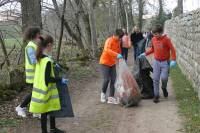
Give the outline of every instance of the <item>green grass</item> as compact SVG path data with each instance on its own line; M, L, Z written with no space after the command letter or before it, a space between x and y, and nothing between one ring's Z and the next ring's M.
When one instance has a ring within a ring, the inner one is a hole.
M173 88L175 89L176 97L177 100L179 104L179 111L181 115L184 119L184 124L186 133L200 133L200 100L198 99L198 95L194 90L194 89L191 84L187 79L185 75L183 75L179 67L171 71L171 77L173 81Z
M14 44L16 45L16 48L20 48L20 42L22 45L22 39L20 38L15 38L17 39L13 38L8 38L10 39L5 39L5 44L7 48L13 48Z
M16 127L21 123L21 119L6 119L2 118L4 119L0 119L0 127Z

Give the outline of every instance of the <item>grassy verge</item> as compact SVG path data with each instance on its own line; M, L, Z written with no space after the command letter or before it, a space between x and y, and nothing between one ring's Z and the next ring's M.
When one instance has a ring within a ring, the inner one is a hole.
M200 133L200 102L198 98L198 96L191 84L187 79L186 76L183 75L179 67L171 71L171 77L173 82L173 86L176 94L176 98L179 104L179 111L181 115L185 119L184 124L186 133Z

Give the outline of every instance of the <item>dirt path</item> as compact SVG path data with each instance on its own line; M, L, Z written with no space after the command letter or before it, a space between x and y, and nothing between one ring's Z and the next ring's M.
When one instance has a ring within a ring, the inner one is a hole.
M116 105L101 104L99 101L101 84L102 83L100 74L98 68L97 72L98 76L92 78L81 82L77 82L73 89L71 93L74 111L76 117L74 118L61 119L57 120L57 127L64 129L69 133L162 133L180 133L182 128L180 119L177 113L177 107L174 95L171 86L171 82L169 85L169 98L165 99L161 97L161 101L159 104L155 104L150 100L146 100L142 101L138 107L128 108L124 108L120 106ZM34 120L25 120L26 124L10 133L40 133L40 125L38 120ZM77 86L82 86L78 88Z

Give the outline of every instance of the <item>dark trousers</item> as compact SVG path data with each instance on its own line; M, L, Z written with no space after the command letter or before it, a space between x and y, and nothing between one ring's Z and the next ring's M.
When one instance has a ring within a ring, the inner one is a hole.
M114 96L115 90L114 83L115 85L116 75L116 67L115 65L113 66L102 65L101 68L102 66L103 79L104 79L103 83L102 92L106 94L109 82L110 84L110 92L109 96L112 97Z
M25 97L23 101L20 106L21 108L28 107L26 106L30 103L32 95L32 92L27 95ZM28 84L28 88L32 90L33 86L33 84Z
M42 133L48 133L47 130L47 118L48 114L47 113L43 113L42 115L41 113L41 125ZM55 123L55 117L50 116L50 129L55 129L56 128Z
M134 58L136 61L136 59L140 54L139 48L134 46L133 50L134 54Z
M126 62L127 62L128 56L128 48L122 48L122 55Z

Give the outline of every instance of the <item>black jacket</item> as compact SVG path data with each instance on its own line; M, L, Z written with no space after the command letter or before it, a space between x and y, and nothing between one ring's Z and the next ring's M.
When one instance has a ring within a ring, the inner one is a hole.
M138 33L134 32L131 34L131 41L133 46L135 46L137 42L138 42L144 39L143 34L142 32Z

